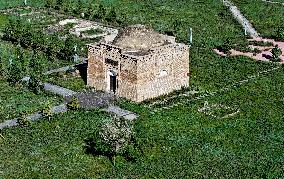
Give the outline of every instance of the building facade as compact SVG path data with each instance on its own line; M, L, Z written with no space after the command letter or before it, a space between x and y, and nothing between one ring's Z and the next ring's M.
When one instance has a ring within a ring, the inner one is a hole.
M189 87L189 49L187 45L179 43L176 43L174 37L163 35L145 27L140 25L127 28L120 32L112 43L105 43L101 42L97 44L88 45L88 60L87 81L87 85L95 88L95 89L114 93L118 96L137 102L167 94L182 87Z

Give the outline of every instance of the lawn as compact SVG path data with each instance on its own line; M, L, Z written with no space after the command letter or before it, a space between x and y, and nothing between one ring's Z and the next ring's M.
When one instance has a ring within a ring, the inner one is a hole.
M233 0L240 10L247 18L253 25L260 34L265 37L271 37L275 36L277 28L280 26L283 26L284 22L284 6L280 4L278 4L266 3L260 0L256 0L244 1Z
M56 116L50 121L45 120L37 122L26 128L19 127L2 130L1 134L6 138L0 140L0 166L5 169L0 172L1 177L13 176L19 178L43 177L54 178L96 178L100 177L107 178L120 178L124 177L137 178L181 178L190 177L197 178L202 177L239 178L269 178L274 177L279 178L283 177L284 156L282 151L283 147L283 121L284 112L282 108L284 101L282 93L284 81L283 67L270 73L262 76L226 93L221 93L214 97L209 97L203 100L187 103L154 114L149 114L149 110L141 105L121 101L120 105L140 114L137 126L138 140L145 155L136 162L128 162L119 157L116 166L112 166L108 158L101 156L93 156L85 153L84 141L97 129L101 120L107 117L104 113L100 113L96 110L72 112ZM235 116L223 119L208 116L197 111L204 105L205 100L210 104L219 104L238 108L241 112ZM182 101L184 97L177 100Z
M45 177L54 178L122 178L126 176L130 178L253 178L283 178L284 165L283 146L283 120L284 112L283 108L284 100L283 96L284 84L284 70L282 66L278 69L265 75L261 75L238 87L233 88L227 92L221 92L216 95L199 100L187 102L188 97L173 98L166 106L179 102L183 104L160 111L154 114L149 113L156 107L150 109L138 104L122 101L119 105L140 115L137 126L138 140L146 156L135 162L127 162L120 159L114 167L106 157L93 157L85 153L84 142L98 127L99 122L107 116L97 111L78 111L55 116L51 121L39 121L26 128L17 127L3 130L0 132L6 139L0 139L0 170L0 177L30 178L34 177L39 178ZM245 42L242 29L222 6L222 2L218 0L208 1L179 1L159 0L146 3L147 1L114 0L110 1L103 1L105 5L115 6L118 13L125 13L129 24L134 24L138 23L151 25L157 30L161 32L168 30L174 19L180 19L184 27L178 31L177 36L180 41L187 42L187 31L188 27L193 27L193 45L190 51L190 85L202 91L218 90L234 83L258 72L278 66L272 63L258 62L245 57L220 57L213 52L212 48L221 44L227 37L231 37L234 42L241 44ZM227 111L211 111L219 117L216 118L197 111L204 106L205 100L210 105L220 104L241 112L232 117L222 118Z
M86 85L84 81L80 75L74 76L70 74L66 73L56 73L58 74L53 74L46 76L44 81L49 83L53 84L66 88L76 91L80 91L86 88Z
M49 102L51 106L52 105L59 104L62 100L62 99L56 96L54 96L46 94L36 95L28 90L27 88L22 85L11 86L5 81L1 79L0 80L0 103L1 101L0 116L1 114L0 122L3 122L5 120L12 119L16 117L19 117L21 112L26 112L30 114L37 111L43 109Z
M24 0L0 0L0 9L10 8L20 6L24 6ZM42 7L44 4L44 0L27 0L27 2L29 6Z

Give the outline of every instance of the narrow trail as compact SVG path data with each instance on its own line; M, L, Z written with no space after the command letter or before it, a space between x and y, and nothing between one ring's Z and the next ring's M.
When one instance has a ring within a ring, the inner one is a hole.
M228 7L232 14L235 18L243 27L251 37L259 37L259 33L254 29L252 25L240 11L233 3L228 0L223 0L223 4L227 7Z
M268 3L277 4L284 5L284 2L279 2L266 0L261 0L264 2Z

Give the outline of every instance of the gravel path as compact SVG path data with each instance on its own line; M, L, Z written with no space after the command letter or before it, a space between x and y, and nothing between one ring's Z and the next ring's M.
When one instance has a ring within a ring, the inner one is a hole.
M102 108L107 107L112 103L115 98L113 95L106 93L99 92L93 91L90 91L86 92L79 92L74 95L78 100L81 107L85 109L91 109L99 107ZM65 102L68 103L71 101L72 96L66 96L65 98Z
M108 108L104 109L106 111L110 113L113 113L119 116L120 117L122 117L129 120L133 120L137 118L138 116L134 113L133 112L122 109L120 107L116 106L109 106Z

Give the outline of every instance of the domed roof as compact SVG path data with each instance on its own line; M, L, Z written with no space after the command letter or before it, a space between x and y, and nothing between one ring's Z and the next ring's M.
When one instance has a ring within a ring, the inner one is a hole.
M125 28L121 31L119 33L115 39L114 40L112 44L120 47L125 50L130 51L143 51L148 50L154 47L162 46L165 42L164 38L158 33L153 30L142 25L134 25Z

